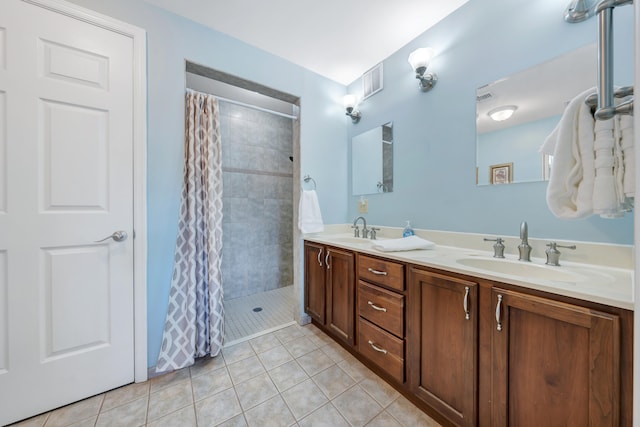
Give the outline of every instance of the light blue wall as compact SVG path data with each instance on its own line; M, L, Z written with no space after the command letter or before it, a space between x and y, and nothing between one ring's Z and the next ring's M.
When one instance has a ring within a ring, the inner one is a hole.
M347 215L347 167L346 122L342 105L344 86L239 41L137 0L72 0L77 4L142 28L147 31L148 89L148 336L148 366L155 365L161 342L169 292L177 227L183 158L183 140L185 59L241 77L301 98L301 174L311 174L318 184L318 195L323 211L323 217L327 223L343 223Z
M394 121L395 175L393 193L368 196L369 204L368 223L402 227L405 219L411 219L414 227L480 233L491 235L517 235L520 222L527 219L531 237L633 244L633 219L631 214L620 220L607 220L596 217L580 220L559 220L551 214L545 203L546 183L526 183L510 185L475 187L475 99L477 87L540 63L583 45L595 42L597 37L597 18L578 24L566 24L561 17L567 2L554 0L470 0L467 4L385 60L384 65L384 89L361 104L362 119L358 124L348 126L349 138L384 122ZM626 40L628 49L616 49L616 73L629 75L626 84L632 82L633 7L616 8L616 47ZM432 92L420 93L407 61L410 51L423 46L434 47L438 53L429 69L438 74L439 80ZM349 198L349 218L356 216L358 196ZM361 93L360 80L349 85L349 93Z
M478 185L489 185L489 177L490 165L513 163L513 182L526 182L541 181L543 177L542 155L539 151L547 136L551 133L558 123L561 116L554 116L478 135L477 140L477 149Z

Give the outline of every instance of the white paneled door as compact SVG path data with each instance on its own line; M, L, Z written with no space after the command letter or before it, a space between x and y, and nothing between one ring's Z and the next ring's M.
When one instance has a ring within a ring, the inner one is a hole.
M0 5L0 426L132 382L134 378L133 199L133 45L129 37L20 0L1 0Z

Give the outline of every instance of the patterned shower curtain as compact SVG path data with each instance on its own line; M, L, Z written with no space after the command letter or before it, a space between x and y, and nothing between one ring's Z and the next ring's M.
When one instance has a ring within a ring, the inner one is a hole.
M210 95L189 90L186 95L185 156L184 177L173 273L168 308L161 349L156 369L160 372L186 367L194 363L195 358L207 355L215 356L221 351L223 338L223 292L221 279L222 219L222 187L221 146L217 99Z

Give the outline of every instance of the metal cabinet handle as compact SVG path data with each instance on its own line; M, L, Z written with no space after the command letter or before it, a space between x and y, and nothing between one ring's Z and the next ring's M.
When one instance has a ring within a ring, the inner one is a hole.
M470 289L467 285L465 288L465 293L463 301L463 307L465 314L465 320L470 320L470 314L468 305L469 301L468 302Z
M331 268L329 262L330 251L328 249L325 257L325 262L327 269L329 269Z
M502 315L501 312L501 308L503 297L502 295L498 295L498 297L495 316L496 316L497 327L497 331L502 331L502 326L501 319Z
M389 274L385 271L381 271L375 270L371 268L368 268L368 271L376 275L388 276L386 275Z
M387 312L387 310L386 308L377 306L376 304L371 301L368 301L368 305L370 305L373 309L378 311Z
M321 258L323 250L321 247L320 249L317 256L317 260L319 264L320 267L324 266L323 265Z
M110 235L102 239L93 242L98 243L103 242L109 239L113 239L114 241L119 242L123 241L127 239L128 235L125 231L119 230L121 231L116 231Z
M376 346L370 339L368 342L368 343L375 351L380 352L384 354L387 354L387 350L381 348Z

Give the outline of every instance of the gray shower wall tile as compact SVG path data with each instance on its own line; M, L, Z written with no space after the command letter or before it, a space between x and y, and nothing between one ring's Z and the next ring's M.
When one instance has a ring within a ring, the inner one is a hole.
M275 176L266 176L264 180L264 190L265 198L270 199L277 199L292 200L293 190L293 180L291 177Z
M245 197L249 191L249 183L244 174L238 173L233 172L223 171L222 175L223 177L223 197L231 198L236 197Z
M222 162L223 168L243 169L250 170L263 170L263 169L255 167L260 164L261 158L260 148L244 144L239 144L234 146L229 146L226 150L223 146L222 157Z
M267 197L266 192L266 179L269 176L254 174L250 174L244 173L238 175L242 176L247 184L247 187L245 196L248 197L261 198L263 199Z
M293 120L240 106L221 102L221 130L223 141L223 222L223 244L222 271L226 298L233 298L293 284L293 164L289 158L292 154Z
M250 210L250 203L248 198L230 197L223 197L223 223L246 223L250 221L251 212Z

